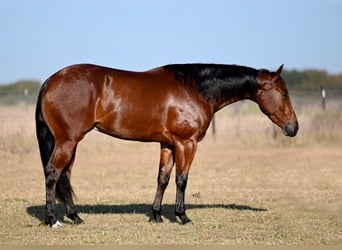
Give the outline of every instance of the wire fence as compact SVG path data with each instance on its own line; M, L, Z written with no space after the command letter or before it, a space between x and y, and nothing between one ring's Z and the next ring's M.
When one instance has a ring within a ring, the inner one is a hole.
M290 91L290 94L293 105L299 112L302 110L320 110L323 112L332 111L336 113L342 113L342 88L322 88L320 89L303 89Z

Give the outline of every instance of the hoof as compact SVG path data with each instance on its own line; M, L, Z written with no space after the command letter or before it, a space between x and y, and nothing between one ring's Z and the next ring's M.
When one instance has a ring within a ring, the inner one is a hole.
M182 224L185 225L190 225L188 226L193 225L195 224L189 219L187 219L189 220L184 223L183 221Z
M157 211L153 210L153 219L150 220L150 221L158 223L162 223L163 221L162 217L161 216L159 211Z
M57 228L62 226L62 225L58 220L53 224L50 226L53 228Z
M56 218L50 217L46 217L46 219L45 220L41 220L41 224L47 225L51 227L56 228L62 226L62 223L57 220Z
M66 216L71 219L74 223L76 225L78 225L84 223L84 222L77 214L78 213L72 214Z
M192 224L192 222L187 216L185 213L177 213L176 211L176 216L178 216L181 221L183 225Z
M74 221L74 224L79 225L79 224L83 224L84 222L80 217L76 217L73 221Z

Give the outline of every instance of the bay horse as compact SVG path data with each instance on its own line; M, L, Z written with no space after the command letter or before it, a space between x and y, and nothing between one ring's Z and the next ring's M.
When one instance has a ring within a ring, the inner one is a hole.
M191 222L185 211L184 200L190 166L194 158L198 144L204 137L215 112L227 105L243 99L248 99L257 103L264 114L280 127L285 135L292 137L296 135L298 130L298 122L284 81L281 76L283 64L274 73L264 69L259 70L249 67L234 65L210 64L177 64L167 65L143 72L134 72L87 64L79 64L66 67L54 74L45 81L40 90L36 107L36 133L45 176L46 192L46 224L56 227L61 225L56 216L56 198L65 205L66 214L76 225L83 222L76 210L73 200L73 190L70 183L70 178L78 142L90 131L95 128L103 133L118 138L146 142L160 142L160 159L156 193L152 207L153 217L156 222L162 222L161 207L164 192L169 182L170 175L174 165L176 165L176 192L175 213L183 224Z

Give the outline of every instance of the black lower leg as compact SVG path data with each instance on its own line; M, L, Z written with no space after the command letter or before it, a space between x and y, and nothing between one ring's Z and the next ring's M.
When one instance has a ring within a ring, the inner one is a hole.
M184 203L185 197L185 191L187 183L188 175L177 175L176 178L177 191L176 196L176 200L175 215L178 216L183 224L187 224L188 223L192 221L187 217L187 216L185 212L185 207Z
M55 167L50 164L49 163L45 170L46 193L46 216L45 223L50 226L54 225L57 221L56 208L56 198L55 194L56 186L56 181L58 177Z
M56 209L56 203L55 198L47 194L46 201L46 213L45 224L52 226L53 225L57 222Z
M84 223L83 222L83 221L78 215L75 206L73 202L73 190L70 183L70 180L66 172L63 172L60 177L59 181L57 182L56 193L58 199L63 203L64 203L66 211L66 216L72 220L76 224Z
M152 210L153 215L153 219L157 222L163 222L161 215L161 205L164 193L167 186L169 182L170 174L166 174L168 175L158 177L158 185L156 194L155 199L153 203Z

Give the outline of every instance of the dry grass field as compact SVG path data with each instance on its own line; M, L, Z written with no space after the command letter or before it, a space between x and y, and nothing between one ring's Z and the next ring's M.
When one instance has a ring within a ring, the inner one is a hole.
M155 143L143 143L118 140L93 131L79 144L72 179L78 211L86 223L76 226L63 216L64 210L60 205L58 214L63 223L62 227L54 229L41 224L44 214L45 198L44 179L35 136L34 107L0 107L0 166L1 170L0 187L0 245L64 244L122 244L126 245L185 244L196 245L219 244L244 245L248 244L263 245L342 245L342 121L341 106L336 106L336 112L323 113L313 107L297 109L301 130L296 138L288 138L274 132L271 122L250 103L233 105L219 112L216 117L216 137L209 130L205 139L201 142L190 173L186 197L187 212L194 224L183 226L177 221L173 213L175 196L174 173L165 194L163 210L164 224L150 223L151 207L155 192L159 158L159 145Z

